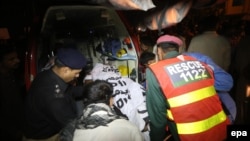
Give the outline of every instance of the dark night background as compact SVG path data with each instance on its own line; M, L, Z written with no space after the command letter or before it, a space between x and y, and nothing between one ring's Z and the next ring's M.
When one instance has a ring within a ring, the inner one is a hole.
M0 0L0 27L7 27L9 31L11 39L15 39L24 38L28 32L28 27L32 27L33 23L37 22L41 22L44 13L47 7L51 5L77 4L86 4L93 5L89 2L94 1L99 1L97 0ZM164 5L170 5L179 0L153 0L153 1L157 8L147 11L140 11L136 10L124 11L133 27L144 21L144 17L157 10L162 9ZM201 19L207 14L212 12L216 12L220 11L222 14L225 6L223 3L222 5L216 7L200 9L191 9L188 14L184 19L181 24L185 27L189 26L189 28L194 28L196 25L199 19ZM220 15L222 19L229 23L228 26L235 26L239 20L241 20L242 15Z

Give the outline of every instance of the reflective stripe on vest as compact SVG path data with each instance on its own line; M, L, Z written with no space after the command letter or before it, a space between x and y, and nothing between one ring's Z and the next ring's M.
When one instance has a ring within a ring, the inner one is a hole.
M184 105L192 103L203 99L207 98L216 94L216 92L213 86L209 86L211 87L208 87L197 90L187 93L186 93L182 95L171 98L168 99L168 101L170 105L171 108L175 107L184 106Z
M173 121L174 120L171 110L167 109L167 117L170 118L168 119Z
M220 112L206 119L200 121L188 123L178 123L176 124L178 131L179 134L193 134L202 132L206 131L215 126L225 121L226 120L226 116L224 112L225 111L220 111Z

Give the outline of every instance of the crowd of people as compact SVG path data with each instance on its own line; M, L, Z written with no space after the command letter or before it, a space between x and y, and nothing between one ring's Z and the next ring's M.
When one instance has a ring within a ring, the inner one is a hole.
M164 141L168 140L181 141L211 140L222 141L227 138L227 126L234 124L249 124L249 119L250 75L250 63L248 58L250 54L249 41L249 23L245 27L245 37L237 45L237 49L232 53L230 42L216 31L216 23L210 22L203 33L195 36L191 40L187 46L183 37L179 35L165 34L159 36L154 42L150 35L140 38L141 52L138 61L145 70L145 81L140 84L122 78L117 72L116 68L109 68L115 72L92 72L91 81L82 85L75 85L75 81L80 75L86 65L86 57L74 47L58 49L53 66L41 72L35 77L29 90L25 91L24 80L20 78L20 74L16 75L20 62L17 51L14 44L1 44L0 57L1 128L1 139L12 141L78 141L82 140L95 141L105 140L134 141ZM80 109L76 99L81 99L83 105ZM113 85L118 84L123 85L118 88ZM123 92L128 95L118 95ZM209 21L216 21L214 18Z

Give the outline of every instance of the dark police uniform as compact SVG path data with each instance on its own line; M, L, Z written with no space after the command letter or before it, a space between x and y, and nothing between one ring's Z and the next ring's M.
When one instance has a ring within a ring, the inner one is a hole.
M38 74L33 82L27 97L26 106L26 134L26 138L39 139L45 139L50 137L56 134L72 119L76 118L77 115L76 110L76 104L71 90L69 90L69 84L66 83L50 69L45 71Z

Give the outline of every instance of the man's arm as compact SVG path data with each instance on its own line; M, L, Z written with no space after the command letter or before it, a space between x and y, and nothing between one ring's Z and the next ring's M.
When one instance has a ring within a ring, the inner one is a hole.
M214 85L217 91L226 91L226 92L230 91L233 86L233 79L231 75L220 67L209 57L203 54L199 53L189 52L187 52L183 54L185 54L189 56L191 56L202 62L206 64L213 70L214 74L215 81L215 85Z
M217 91L228 91L226 92L230 91L233 86L233 80L232 76L220 67L215 63L214 63L212 59L206 56L203 56L204 59L206 64L207 64L213 69L214 73L215 83L215 87Z

